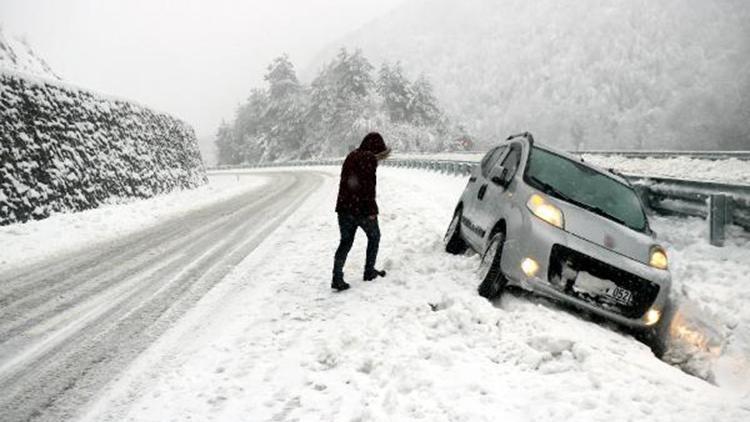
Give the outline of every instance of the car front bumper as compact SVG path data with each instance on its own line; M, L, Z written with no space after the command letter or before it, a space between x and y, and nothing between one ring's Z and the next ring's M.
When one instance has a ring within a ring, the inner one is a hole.
M532 216L527 216L515 232L509 228L503 250L502 269L510 283L603 317L614 322L632 329L647 329L657 324L647 319L648 310L663 312L668 300L671 286L671 277L669 271L657 269L553 226ZM572 283L559 279L561 253L565 262L576 261L576 271L597 271L606 275L600 281L634 292L627 307L613 302L609 296L596 298L576 291L577 280ZM532 276L525 274L521 264L525 258L532 258L539 266Z

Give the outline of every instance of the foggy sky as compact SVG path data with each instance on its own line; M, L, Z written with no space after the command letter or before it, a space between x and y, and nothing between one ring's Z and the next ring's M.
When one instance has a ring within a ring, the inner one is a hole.
M306 67L319 50L406 0L256 0L250 1L228 0L0 0L0 23L8 36L23 36L65 81L101 92L125 97L184 119L195 128L199 138L212 138L221 119L231 120L236 106L247 97L251 88L262 85L265 68L279 53L287 52L299 70Z

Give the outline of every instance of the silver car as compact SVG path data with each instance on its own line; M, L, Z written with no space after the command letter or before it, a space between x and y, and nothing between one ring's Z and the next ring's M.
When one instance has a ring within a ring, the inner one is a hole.
M654 336L669 302L671 279L665 250L655 239L639 196L627 180L619 175L584 162L581 158L537 144L529 132L509 137L507 142L490 150L474 170L458 203L445 237L446 252L461 254L469 247L481 254L479 294L489 299L498 297L507 285L515 285L595 314L642 334Z

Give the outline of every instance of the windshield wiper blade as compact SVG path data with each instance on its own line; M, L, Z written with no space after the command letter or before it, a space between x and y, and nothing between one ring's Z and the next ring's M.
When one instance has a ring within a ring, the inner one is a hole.
M585 203L574 199L564 194L549 184L540 180L532 175L531 180L540 185L544 192L558 197L561 199L602 216L618 223L629 227L627 223L623 220L608 213L604 210L596 206Z
M559 198L573 203L578 202L561 192L551 185L531 175L531 180L541 186L542 190L546 193L559 197Z
M615 216L608 213L604 210L598 207L592 205L586 204L581 203L580 206L604 217L612 220L621 224L629 227L625 221Z

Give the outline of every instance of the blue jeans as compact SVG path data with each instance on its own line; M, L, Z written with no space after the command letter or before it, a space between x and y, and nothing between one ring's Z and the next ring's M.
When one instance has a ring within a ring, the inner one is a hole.
M380 232L377 218L371 219L366 216L361 217L346 213L338 213L338 221L340 233L340 242L335 254L333 272L333 280L343 280L343 268L354 240L357 228L362 228L366 235L368 240L367 244L365 268L365 273L373 271L375 266L379 246L380 236Z

